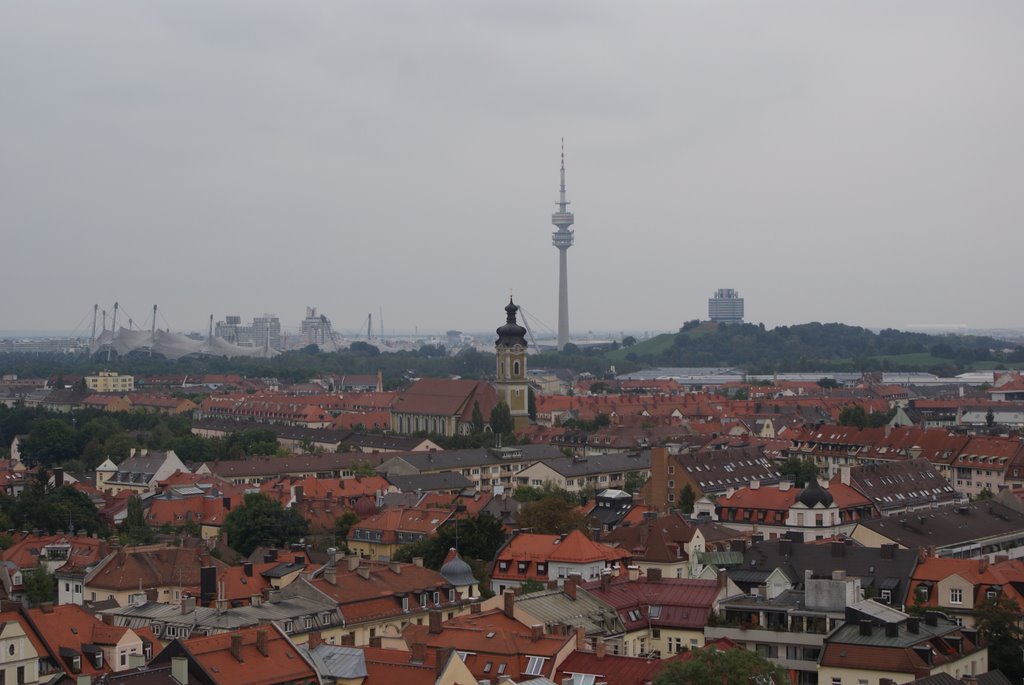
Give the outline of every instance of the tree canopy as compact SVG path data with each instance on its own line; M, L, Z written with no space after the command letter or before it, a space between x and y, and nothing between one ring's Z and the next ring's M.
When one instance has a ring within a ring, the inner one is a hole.
M415 557L423 557L425 566L436 570L440 568L450 549L455 548L468 562L470 558L487 562L491 561L505 540L506 535L500 520L488 512L483 512L477 516L450 521L441 527L435 535L415 543L401 547L393 557L398 561L409 561Z
M264 545L286 546L298 541L308 532L308 523L296 510L283 508L280 503L261 493L246 494L242 506L233 509L226 517L223 528L230 546L243 555L248 555L259 546Z
M976 607L974 613L977 628L989 642L988 652L990 669L1000 669L1012 682L1020 682L1024 675L1024 655L1022 655L1022 644L1024 644L1024 629L1020 624L1021 608L1014 602L1004 597L1000 597L994 600L986 600Z
M790 681L788 675L784 670L752 651L741 648L722 650L711 647L696 651L688 661L668 661L653 679L652 685L787 685Z
M796 487L805 487L809 480L818 476L818 469L812 458L801 459L800 457L792 456L784 462L780 469L781 474L790 478Z
M591 526L591 519L580 512L575 505L558 496L550 496L543 499L523 504L517 516L517 522L520 528L529 529L532 533L543 534L564 534L574 530L579 530L589 535Z

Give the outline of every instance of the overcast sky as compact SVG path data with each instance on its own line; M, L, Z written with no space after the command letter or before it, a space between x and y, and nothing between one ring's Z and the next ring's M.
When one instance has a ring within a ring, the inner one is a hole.
M139 321L158 303L172 329L204 329L208 315L277 313L286 326L297 326L306 305L317 305L341 330L358 328L382 309L387 330L482 330L501 324L510 287L541 330L557 323L557 251L550 242L558 182L559 140L564 135L577 244L569 251L570 326L575 331L664 331L707 314L707 299L716 288L735 287L746 300L747 319L772 325L818 320L877 326L953 323L980 327L1023 326L1019 281L1024 234L1024 47L1022 2L623 2L520 0L513 2L188 2L12 2L0 4L0 196L5 294L0 300L0 329L69 329L116 300Z

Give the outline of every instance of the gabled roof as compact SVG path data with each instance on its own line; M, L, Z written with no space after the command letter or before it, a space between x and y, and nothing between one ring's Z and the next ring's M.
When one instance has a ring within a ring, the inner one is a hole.
M949 506L912 512L905 515L886 517L881 519L860 521L859 525L909 549L933 547L940 548L1011 534L1024 532L1024 513L1009 508L995 501L979 501L953 507Z
M430 633L429 626L411 624L404 629L403 636L408 644L424 644L433 649L451 648L467 654L465 664L478 679L507 675L517 682L523 675L540 675L553 678L555 666L554 658L569 642L575 640L575 635L550 635L536 632L531 628L507 616L500 609L474 614L467 614L444 621L440 632ZM530 656L546 659L540 673L526 673Z
M237 631L173 642L169 645L160 661L166 661L171 656L184 655L190 658L190 671L197 666L211 682L226 685L268 685L304 681L318 681L318 676L312 666L289 640L273 623L267 626L242 629ZM233 640L237 643L237 658L232 652Z
M703 630L722 590L717 581L711 580L667 578L630 580L625 575L591 582L582 586L587 592L614 607L628 630L633 630L647 626L693 630Z
M192 548L181 548L151 545L140 547L127 547L112 553L95 567L86 577L84 582L87 586L114 591L152 588L176 585L185 588L199 587L200 567L204 565L215 566L220 569L227 567L223 562L205 555L203 550Z
M663 660L656 658L648 658L613 655L599 655L593 652L583 652L577 650L568 655L558 668L558 677L554 680L559 683L562 678L571 678L576 674L594 676L594 682L614 683L616 685L645 685L651 681L664 665Z
M658 563L669 563L689 559L684 547L692 540L696 528L675 515L664 515L633 526L620 527L604 535L602 541L630 551L635 560Z
M83 647L91 645L110 646L117 645L130 633L150 643L155 653L160 650L160 645L148 630L138 631L106 624L76 605L68 604L28 610L26 616L51 656L63 668L70 672L72 665L68 660L76 656L80 657L81 674L95 675L111 671L111 664L104 662L102 668L97 669L92 661L83 652Z
M521 533L512 538L497 554L497 560L520 561L548 561L580 564L598 561L612 562L627 559L632 555L627 550L617 549L608 545L592 541L580 531L574 530L565 535L549 535Z
M392 407L392 412L451 417L464 421L470 421L475 402L479 404L482 414L486 417L498 402L498 394L491 385L483 381L424 378L415 382L397 397Z

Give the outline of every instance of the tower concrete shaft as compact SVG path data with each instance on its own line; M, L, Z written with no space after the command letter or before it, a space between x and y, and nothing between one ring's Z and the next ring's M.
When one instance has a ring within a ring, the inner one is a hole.
M559 284L557 350L562 350L569 341L568 304L567 251L574 243L574 231L570 229L574 222L574 215L567 210L570 203L566 200L564 150L564 138L562 144L560 178L560 198L558 204L558 210L552 216L552 222L557 229L552 236L552 243L559 251Z

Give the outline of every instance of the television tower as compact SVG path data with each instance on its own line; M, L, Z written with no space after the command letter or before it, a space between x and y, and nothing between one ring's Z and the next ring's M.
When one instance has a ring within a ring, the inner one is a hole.
M574 232L570 228L574 222L574 215L566 209L569 204L566 198L564 151L564 137L562 143L560 179L560 198L558 204L558 210L552 216L552 224L558 228L552 235L552 243L559 251L559 289L558 312L557 348L560 352L569 341L567 269L567 251L574 243Z

